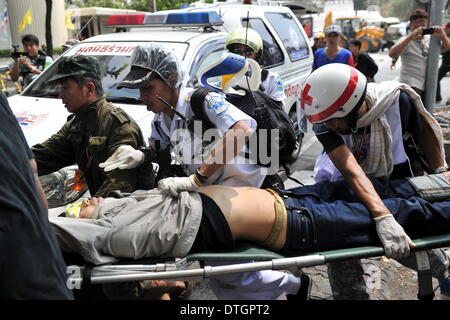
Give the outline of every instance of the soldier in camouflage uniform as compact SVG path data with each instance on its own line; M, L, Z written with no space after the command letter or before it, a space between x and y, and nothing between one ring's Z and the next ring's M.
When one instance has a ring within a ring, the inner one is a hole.
M60 85L60 96L68 111L72 113L65 124L59 131L44 142L33 146L32 148L38 167L38 175L44 175L76 163L86 179L91 195L106 197L111 190L119 190L125 192L131 192L138 189L149 189L153 187L154 181L154 173L151 163L146 163L135 169L129 170L117 170L106 172L99 168L98 164L106 161L120 145L130 145L138 149L145 146L145 141L142 133L136 122L132 119L121 109L107 102L104 96L100 80L101 76L100 65L96 58L79 55L65 58L59 63L57 73L49 81Z

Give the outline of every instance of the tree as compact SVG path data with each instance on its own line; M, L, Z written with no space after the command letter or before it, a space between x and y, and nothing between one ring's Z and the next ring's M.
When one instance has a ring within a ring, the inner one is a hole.
M366 10L369 1L365 0L355 0L353 1L354 3L354 9L357 10Z
M75 0L71 3L79 7L106 7L110 8L127 9L129 5L129 1L123 0Z
M393 1L386 1L381 7L381 11L384 17L385 16L393 16L398 18L402 21L404 21L408 20L411 9L411 4L410 0L397 0Z
M45 34L47 50L47 54L51 56L53 56L53 47L52 30L51 26L52 6L52 0L45 0L46 4Z
M150 11L150 0L129 0L131 1L123 0L74 0L72 4L81 7L105 7L121 9L131 9L141 11ZM180 8L181 3L187 1L177 0L156 0L157 6L157 11L161 10L176 9Z

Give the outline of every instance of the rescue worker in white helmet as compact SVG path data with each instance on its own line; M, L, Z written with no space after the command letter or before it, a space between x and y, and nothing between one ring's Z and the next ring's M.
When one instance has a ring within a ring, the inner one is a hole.
M174 52L156 44L138 45L133 52L130 72L122 81L117 88L139 89L141 98L148 109L156 114L152 122L152 129L149 141L150 147L145 150L136 150L129 146L122 146L105 162L99 165L107 171L135 168L145 162L156 160L158 144L163 149L171 151L166 162L171 163L170 156L175 154L176 160L182 164L187 177L169 177L158 181L158 189L177 197L180 191L194 191L205 185L261 187L267 175L267 169L250 162L241 155L248 151L247 140L256 129L257 121L227 101L222 93L209 91L201 105L204 113L214 126L218 136L209 154L204 152L203 141L186 129L189 125L189 121L195 113L191 101L195 89L184 86L181 66ZM225 275L212 278L210 284L218 299L276 299L285 292L295 298L306 298L311 283L306 275L299 277L282 272L264 270L262 271L241 273L233 277ZM221 84L224 92L233 85L234 79L245 74L246 60L237 54L226 53L226 57L215 63L202 74L206 77L222 75ZM229 74L218 73L218 70L227 70ZM227 233L223 231L222 237L229 237ZM160 169L164 164L159 160ZM205 238L204 245L210 241ZM226 262L214 262L221 265Z
M411 256L405 260L414 244L380 199L368 177L382 177L395 178L417 176L426 173L439 173L447 171L442 132L437 122L425 109L419 95L409 86L393 80L380 83L368 83L366 77L355 68L344 64L329 64L319 68L305 79L300 95L298 110L300 128L307 129L306 119L313 124L312 128L324 148L324 153L317 159L314 171L315 182L345 179L359 198L370 210L375 222L378 235L383 245L387 257L398 259L403 265L416 269L415 257ZM331 263L328 269L331 287L335 299L369 299L363 276L364 272L359 260ZM449 256L440 249L427 250L433 273L442 286L450 287L445 274L448 270Z
M240 28L230 33L225 43L225 48L229 51L254 60L261 64L261 60L263 52L263 41L259 34L254 30L250 28ZM262 69L261 74L261 87L262 91L273 99L279 102L285 107L286 97L284 91L284 84L279 75L266 69Z

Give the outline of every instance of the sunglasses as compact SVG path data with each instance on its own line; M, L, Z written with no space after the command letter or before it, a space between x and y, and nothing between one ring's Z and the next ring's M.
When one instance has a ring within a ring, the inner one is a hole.
M230 52L233 53L243 56L247 57L252 55L254 53L253 49L252 49L248 47L242 48L243 47L234 46L230 46L229 49Z

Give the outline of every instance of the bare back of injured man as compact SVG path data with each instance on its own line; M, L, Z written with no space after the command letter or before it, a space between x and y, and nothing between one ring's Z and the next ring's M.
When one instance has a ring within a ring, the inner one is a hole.
M132 198L114 199L93 198L82 205L80 216L88 219L51 218L63 249L75 250L87 246L71 245L67 239L69 234L75 238L84 236L76 233L86 230L91 238L92 246L100 255L108 255L113 257L138 259L146 257L177 257L200 251L231 251L236 241L244 240L251 241L287 256L329 249L379 244L378 228L367 208L361 203L347 201L355 196L346 182L323 182L278 193L254 188L214 186L203 187L197 192L180 192L177 198L167 195L157 189L146 191L141 202ZM400 225L414 237L448 232L450 228L450 173L388 181L373 180L375 188ZM73 228L74 223L89 222L101 227L101 233L97 229ZM83 252L78 252L93 263L106 262ZM327 191L329 198L318 197L318 193ZM172 225L167 225L168 217L173 217ZM133 223L139 223L138 228L129 228ZM218 226L222 232L215 232L214 225ZM158 198L162 206L153 204ZM64 221L70 221L69 225L65 225ZM199 203L200 210L195 209Z
M231 232L233 241L246 240L261 243L269 237L271 233L275 218L274 195L280 201L282 201L280 197L264 190L248 187L230 187L214 185L200 188L199 192L207 196L218 206L226 221ZM98 217L98 213L93 217L96 208L104 199L95 197L84 201L81 206L80 217L90 219ZM287 221L287 214L284 206L282 211L277 214L283 214L282 226L277 236L270 249L277 250L281 248L286 237ZM258 199L258 201L248 201L248 199ZM206 211L202 214L208 214Z

